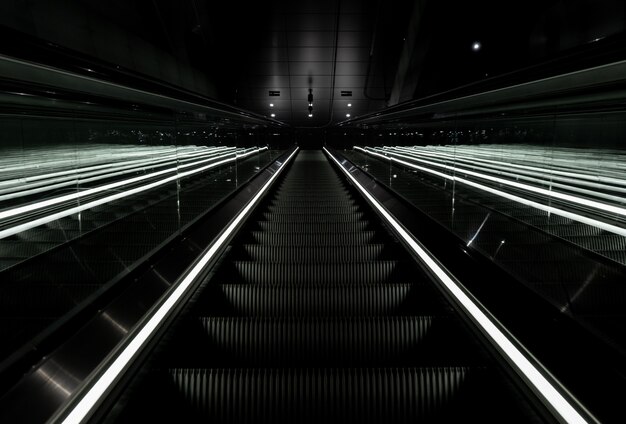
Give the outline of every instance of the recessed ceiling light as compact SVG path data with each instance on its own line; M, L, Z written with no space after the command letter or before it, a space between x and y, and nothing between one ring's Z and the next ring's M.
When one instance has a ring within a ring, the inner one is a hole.
M353 104L349 103L348 102L347 107L351 107L352 105Z
M309 118L313 117L313 115L314 114L310 113L308 115Z
M270 107L274 107L274 104L272 103L269 104Z
M273 118L276 116L273 112L270 116Z
M346 117L350 118L348 117L352 116L348 113L346 115Z
M472 44L472 48L474 51L478 51L480 50L482 46L480 42L478 41L477 41Z

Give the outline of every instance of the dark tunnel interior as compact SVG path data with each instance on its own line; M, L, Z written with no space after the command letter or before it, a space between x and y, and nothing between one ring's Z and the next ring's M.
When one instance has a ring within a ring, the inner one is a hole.
M0 422L58 423L197 422L241 423L344 422L621 423L626 387L626 4L617 0L445 0L93 1L27 0L0 3Z

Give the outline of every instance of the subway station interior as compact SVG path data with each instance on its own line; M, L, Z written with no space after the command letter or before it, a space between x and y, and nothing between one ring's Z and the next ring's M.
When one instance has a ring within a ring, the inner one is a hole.
M0 4L0 423L624 423L626 396L626 3L622 0L269 0L265 1L163 0L10 0Z

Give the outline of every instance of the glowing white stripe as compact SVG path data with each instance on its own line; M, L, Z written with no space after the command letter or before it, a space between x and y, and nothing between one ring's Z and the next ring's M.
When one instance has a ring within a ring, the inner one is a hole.
M493 321L491 314L485 309L480 307L474 299L470 298L460 286L448 274L437 262L398 222L350 173L342 167L340 163L325 147L324 149L327 154L380 213L424 263L436 276L448 293L463 307L465 311L500 350L507 359L526 380L545 402L567 423L588 423L583 417L529 359L515 345L498 327ZM542 365L537 365L543 369Z
M275 179L281 173L285 166L297 152L298 148L292 153L252 199L228 226L225 230L204 254L185 277L165 300L153 315L133 337L123 350L94 383L62 422L65 424L81 423L85 420L112 384L121 374L160 325L172 309L179 301L215 254L235 230L248 213L257 203Z
M376 152L368 151L355 145L355 150L361 150L368 154L397 162L403 165L447 179L465 184L514 201L529 206L551 213L561 216L617 234L622 236L626 236L626 228L619 227L611 224L582 215L570 212L527 199L478 183L459 177L440 172L424 167L393 157L386 156Z
M170 165L176 165L178 161L185 163L177 166L179 168L192 166L214 160L218 153L216 152L206 152L199 155L195 153L194 158L198 156L202 156L203 160L186 158L182 160L176 155L168 155L156 161L153 159L143 159L140 161L125 161L121 163L106 164L109 169L101 169L85 173L81 173L78 169L71 175L55 178L50 174L44 175L45 179L38 179L33 182L22 183L16 187L12 187L0 191L0 193L10 193L0 195L0 201L7 200L40 193L78 184L86 184L115 177L119 177L126 174L145 171L146 165L151 169L155 169ZM234 148L229 154L235 154ZM15 191L16 188L20 188L20 191ZM174 160L163 160L170 158ZM29 180L30 176L24 179ZM149 171L154 175L154 171Z
M626 179L621 179L599 175L592 175L579 173L559 171L553 167L545 168L534 166L525 166L506 161L485 160L469 155L464 155L460 153L450 154L437 151L433 152L422 151L422 149L398 147L389 148L383 147L383 151L389 150L402 152L412 157L427 157L441 161L447 159L489 172L524 180L546 184L561 188L611 200L621 202L625 198L605 194L597 190L603 190L626 193ZM575 186L589 187L596 190L591 190L582 189ZM553 183L557 180L571 185ZM516 168L517 174L510 172L512 168ZM549 182L545 177L549 177Z
M14 161L20 165L9 166L6 156L2 159L0 175L9 174L15 171L19 172L18 180L28 181L35 180L42 177L37 174L24 177L24 171L40 172L48 168L55 169L69 166L70 169L55 172L51 174L44 174L43 178L76 173L111 166L110 162L102 165L102 156L118 161L123 160L125 164L140 161L159 159L165 155L188 156L205 152L218 152L227 149L233 150L235 147L221 146L216 147L206 146L198 147L194 146L149 148L141 145L133 145L126 148L111 149L111 147L94 147L77 150L76 145L70 149L46 150L43 156L41 151L25 149L21 150ZM43 158L53 157L40 161L23 163L25 157L32 157ZM99 164L80 168L75 168L76 163L85 164ZM69 157L69 159L60 159L60 157ZM0 182L0 186L6 183Z
M241 151L247 153L249 149L239 150L235 148L229 148L216 151L207 151L182 154L166 155L162 157L138 161L125 161L105 165L111 169L82 173L78 167L72 175L53 179L51 176L55 174L47 174L43 176L53 181L40 180L38 175L36 181L28 182L31 177L17 179L18 186L0 191L4 193L8 192L12 194L0 195L0 200L10 199L32 194L43 192L62 187L93 182L103 179L108 179L130 173L145 171L145 165L149 165L149 169L155 169L174 164L174 168L169 168L169 173L177 169L194 166L227 156L231 154L236 154ZM79 197L90 193L85 191L75 194ZM152 175L159 171L150 171L145 177ZM21 191L15 193L14 189L18 187ZM12 185L17 185L14 181ZM0 219L4 218L0 214Z
M576 204L614 213L618 215L626 216L626 209L621 207L615 206L592 200L582 198L567 194L545 189L538 187L488 175L455 166L451 166L423 159L415 158L410 159L451 171L458 172L485 180L490 181L543 195L545 196L567 201ZM405 159L409 159L407 156L399 153L388 152L389 155L394 155Z
M251 151L243 155L236 157L232 157L198 168L188 171L179 173L160 180L102 198L89 202L52 214L10 227L0 231L0 239L4 238L38 226L79 212L85 210L148 190L191 175L210 169L214 167L246 157L254 153L267 149L267 145L255 151ZM162 174L166 172L171 172L171 170L157 172L153 173L146 177ZM84 195L85 191L80 194ZM127 182L131 180L124 180Z

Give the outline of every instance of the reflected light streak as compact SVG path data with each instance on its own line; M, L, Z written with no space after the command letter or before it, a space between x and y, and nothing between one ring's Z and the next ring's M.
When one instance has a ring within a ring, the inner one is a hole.
M416 169L449 180L455 181L504 198L551 213L602 229L622 236L626 236L626 229L621 227L582 215L544 204L502 191L458 176L447 174L394 157L386 156L382 154L368 150L355 146L354 149L362 151L367 154L399 163L410 168Z
M113 183L80 192L58 197L0 212L0 219L5 219L69 201L143 181L167 174L175 173L162 179L95 200L73 207L4 229L0 231L0 239L4 238L52 221L107 203L155 188L163 185L207 170L260 152L267 149L267 145L250 151L237 157L230 155L218 156L213 159L227 158L184 172L178 172L176 167Z
M411 158L399 153L389 152L387 153L405 159L411 159L429 165L451 171L473 176L477 178L527 191L562 200L572 203L614 213L618 215L626 216L626 209L621 207L615 206L600 202L546 189L497 177L463 168L443 164L427 160L415 158Z
M480 232L487 221L491 214L491 212L489 212L486 216L473 236L469 241L467 244L467 247L469 247L473 242Z
M126 335L129 331L127 328L122 325L108 314L107 312L102 312L101 315L104 319L122 334Z
M40 375L46 382L47 384L51 384L55 390L63 395L63 397L68 398L72 393L72 391L64 386L40 367L36 370L36 374Z

